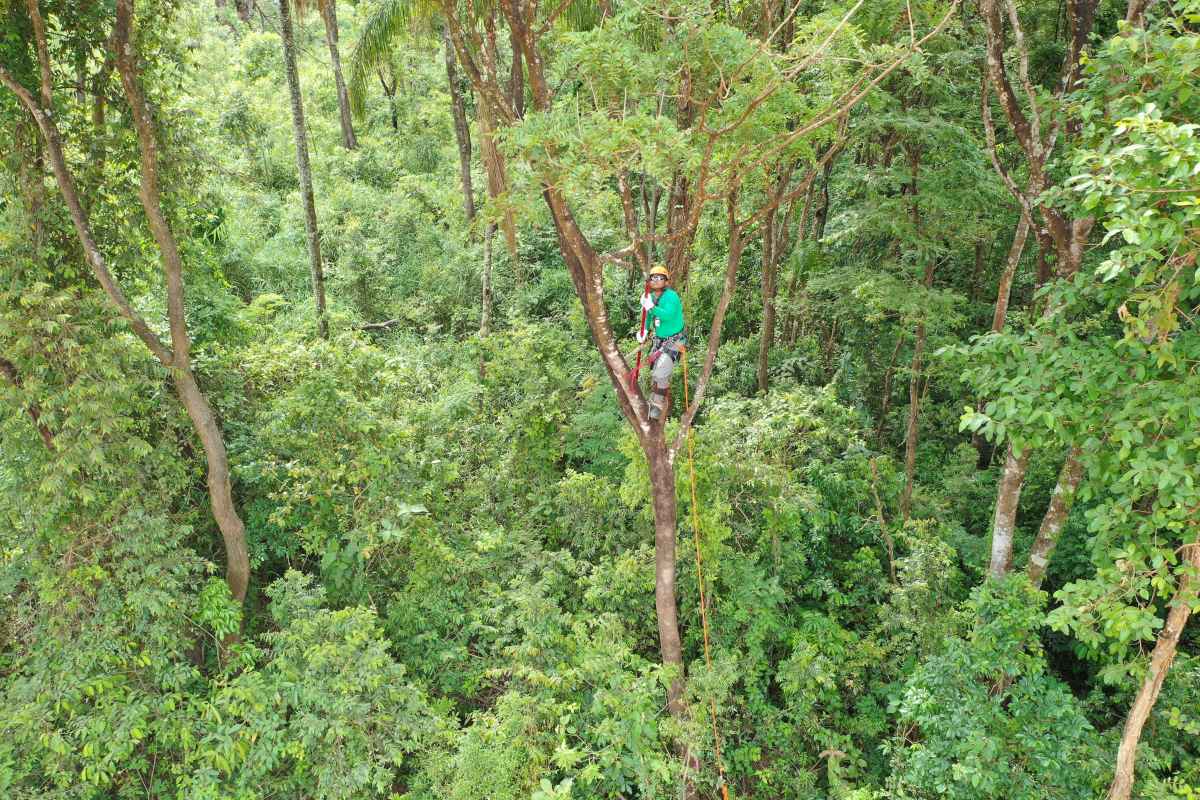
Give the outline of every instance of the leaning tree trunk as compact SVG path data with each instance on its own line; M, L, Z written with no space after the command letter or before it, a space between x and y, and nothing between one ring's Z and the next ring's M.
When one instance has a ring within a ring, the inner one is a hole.
M1011 442L1007 449L1005 465L998 488L992 528L992 537L989 573L994 578L1003 578L1007 573L1012 559L1013 539L1015 530L1019 500L1028 463L1029 453L1028 446L1024 449L1019 457L1015 455Z
M1191 603L1195 601L1194 577L1185 573L1180 579L1165 625L1157 640L1145 679L1133 703L1125 725L1117 756L1114 778L1108 793L1108 800L1129 800L1133 784L1137 747L1144 725L1155 704L1175 654L1180 637L1191 611ZM1200 540L1187 546L1187 563L1191 570L1200 570Z
M138 68L130 41L133 0L117 0L117 24L114 29L115 59L129 105L139 144L141 171L140 199L159 251L166 276L168 315L173 355L172 372L177 392L201 441L207 460L207 482L214 516L223 535L227 558L227 580L232 594L239 604L245 600L249 578L249 564L244 525L237 512L232 491L228 459L223 436L211 407L197 382L190 363L190 338L187 331L184 301L183 267L176 240L162 210L159 190L157 145L148 107L141 89Z
M1083 466L1080 458L1082 449L1076 445L1069 452L1061 470L1049 505L1031 549L1027 571L1029 579L1033 586L1040 588L1050 558L1055 548L1063 526L1073 504L1076 493L1083 476Z
M132 10L130 0L118 1L114 39L116 59L130 104L141 156L141 200L161 255L166 280L168 321L172 345L169 349L130 303L110 271L95 239L64 154L61 136L52 113L52 71L47 52L45 27L36 0L27 0L41 75L41 103L0 65L0 83L12 90L34 119L43 135L54 175L86 259L106 295L157 360L172 373L178 394L203 444L208 462L208 484L211 507L225 544L227 563L227 580L232 596L241 604L246 595L249 578L249 564L243 525L234 504L224 443L214 416L190 369L188 337L184 312L184 290L181 260L173 237L162 213L157 182L157 146L153 138L153 127L137 79L136 65L129 38Z
M336 13L336 0L322 0L320 10L324 25L326 42L329 50L336 88L343 146L349 150L358 149L358 144L353 127L348 93L342 72L338 42L338 25Z
M289 89L296 148L296 157L300 182L300 192L304 208L307 245L310 261L310 270L318 322L318 334L324 338L328 337L324 277L308 147L306 127L295 57L294 38L290 7L291 0L279 0L280 20L285 68Z

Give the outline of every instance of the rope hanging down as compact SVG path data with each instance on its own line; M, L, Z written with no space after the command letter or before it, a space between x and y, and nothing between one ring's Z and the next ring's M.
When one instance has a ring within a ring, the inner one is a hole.
M710 673L713 666L710 641L710 631L707 612L707 601L704 583L702 560L694 458L693 430L689 427L687 434L691 509L700 612L702 624L705 661ZM721 750L721 738L718 726L715 698L710 696L710 715L714 740L714 755L719 775L719 783L723 800L730 800L723 764ZM684 410L689 408L688 387L687 352L686 347L682 353Z

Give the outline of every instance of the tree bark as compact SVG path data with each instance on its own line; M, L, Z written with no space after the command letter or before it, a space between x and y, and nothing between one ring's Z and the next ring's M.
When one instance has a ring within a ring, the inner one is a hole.
M227 559L227 579L231 593L239 605L245 600L249 579L249 562L243 522L237 512L232 491L227 454L222 434L210 405L197 383L190 364L190 338L187 331L184 301L183 267L176 241L161 207L158 179L158 155L150 113L140 86L138 69L132 47L131 34L133 0L118 0L114 39L115 59L128 102L139 145L141 173L140 198L160 254L166 278L168 315L173 355L171 369L177 392L201 441L207 460L207 481L212 510L224 540Z
M254 0L235 0L235 6L237 15L242 22L249 23L250 21Z
M920 382L926 336L926 328L923 315L916 325L914 350L910 371L909 394L910 403L905 444L905 483L901 498L901 515L904 523L910 519L911 499L915 478L915 465L919 428L919 416L921 400ZM919 235L921 228L921 219L918 198L918 177L920 162L920 150L909 150L911 175L910 192L911 202L910 213L915 232ZM922 284L926 291L932 287L935 263L931 258L925 266Z
M655 522L655 604L659 633L661 658L664 666L675 671L668 689L668 708L673 717L681 717L685 712L683 697L683 664L681 640L678 627L676 597L676 555L675 548L677 517L677 505L674 468L667 450L661 426L657 426L657 435L643 448L649 464L652 500Z
M469 126L467 120L464 101L459 82L453 48L447 29L443 29L444 54L448 86L451 99L451 106L454 129L459 153L460 179L465 214L468 226L473 223L476 213L473 192L471 168L471 157L472 151Z
M771 210L764 222L763 245L762 298L763 315L757 366L757 376L758 392L767 393L769 386L769 353L775 337L776 290L779 254L777 238L775 234L778 214L776 210Z
M1012 560L1013 538L1015 530L1019 500L1028 463L1029 449L1025 448L1019 457L1015 455L1011 443L1007 450L1005 465L998 488L992 531L991 557L989 567L989 575L998 579L1006 575Z
M881 408L876 430L877 447L882 448L883 438L883 432L886 422L886 418L890 408L893 378L896 361L904 339L904 333L899 333L896 343L891 355L888 366L884 374L881 395Z
M1079 446L1071 447L1062 467L1050 502L1030 552L1027 574L1032 585L1040 589L1049 560L1057 544L1058 538L1075 499L1076 492L1083 476L1083 468L1080 458L1082 450Z
M353 151L359 147L353 127L350 105L347 88L343 78L338 41L338 25L336 13L336 0L321 0L320 13L324 24L326 41L330 54L337 95L343 147Z
M1007 256L1005 267L999 281L992 325L992 331L997 333L1003 330L1005 326L1011 291L1012 284L1021 259L1031 225L1028 216L1022 212Z
M482 274L481 307L481 316L479 333L482 338L490 335L493 309L492 269L493 263L493 245L496 228L494 223L487 226L484 242L484 262Z
M305 119L295 57L294 37L290 5L291 0L279 0L280 18L285 69L289 89L302 203L304 207L307 247L310 260L310 270L318 323L318 334L323 338L328 338L328 325L326 317L326 302L320 240L314 198Z
M1155 704L1174 657L1180 637L1191 611L1191 605L1195 600L1195 580L1191 574L1185 574L1179 578L1178 590L1172 600L1166 623L1156 642L1145 679L1131 707L1124 729L1117 756L1114 778L1107 796L1109 800L1129 800L1133 786L1137 747L1145 723ZM1200 570L1200 542L1194 542L1185 548L1187 563L1191 570Z

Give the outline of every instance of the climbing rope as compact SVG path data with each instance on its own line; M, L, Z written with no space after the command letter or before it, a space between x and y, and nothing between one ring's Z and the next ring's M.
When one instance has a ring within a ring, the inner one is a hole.
M643 349L643 343L639 342L636 364L635 368L630 375L628 383L629 388L631 391L637 383L642 361ZM646 334L646 323L648 311L643 305L641 313L640 331L639 336ZM644 287L644 294L650 293L650 284L648 279Z
M687 430L688 457L691 509L700 612L702 624L704 651L706 664L711 673L713 666L711 652L710 635L700 542L700 532L694 460L694 440L692 427ZM714 741L714 755L719 775L719 783L723 800L729 800L729 793L727 787L721 752L721 738L718 726L715 698L710 696L710 716ZM685 347L682 351L684 414L689 407L688 386L687 351Z

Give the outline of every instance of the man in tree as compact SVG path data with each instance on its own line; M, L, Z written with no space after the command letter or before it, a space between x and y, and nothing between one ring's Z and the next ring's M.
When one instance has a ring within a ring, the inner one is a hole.
M651 269L646 291L643 295L641 303L646 312L642 328L636 337L639 343L644 342L652 330L654 339L649 360L651 367L652 392L649 403L649 417L655 421L663 416L667 406L671 375L686 346L682 302L677 292L669 287L669 274L665 266L657 265Z

